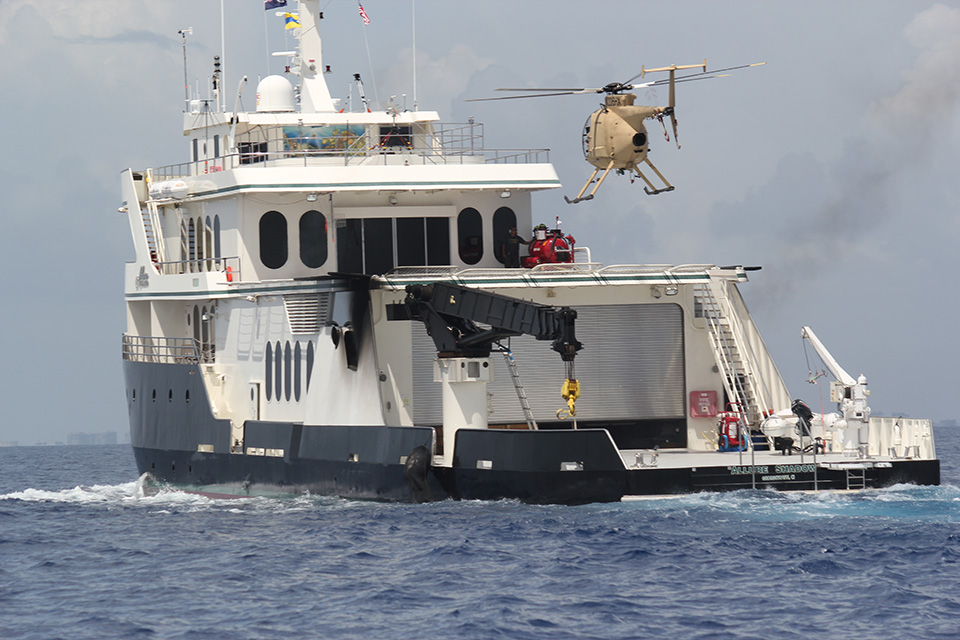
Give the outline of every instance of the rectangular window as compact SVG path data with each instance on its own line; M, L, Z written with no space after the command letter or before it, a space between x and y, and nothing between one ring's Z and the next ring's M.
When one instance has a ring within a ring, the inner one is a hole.
M214 157L219 159L220 155L220 142L219 135L215 135L213 139L214 145Z
M358 219L337 220L337 270L346 273L364 273L363 266L362 220Z
M421 217L415 218L400 218L396 219L397 233L397 266L419 266L426 265L426 250L425 219Z
M364 220L364 274L383 274L393 269L394 261L393 218L372 218Z
M192 139L192 151L193 161L196 162L199 160L199 156L198 139Z
M237 145L240 156L240 164L248 164L262 162L267 159L267 142L260 143L246 142L242 142Z
M443 266L450 265L450 242L449 231L450 223L448 218L438 218L432 217L426 219L427 243L427 264L433 266Z

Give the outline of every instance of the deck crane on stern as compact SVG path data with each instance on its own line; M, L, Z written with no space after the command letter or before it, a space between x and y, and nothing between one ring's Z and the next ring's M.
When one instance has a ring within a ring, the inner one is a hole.
M809 326L802 326L801 337L808 340L836 381L831 383L830 392L831 401L839 403L842 418L833 424L840 432L845 455L852 456L860 455L868 443L870 408L867 403L867 398L870 394L866 377L862 374L856 379L846 372L818 338Z

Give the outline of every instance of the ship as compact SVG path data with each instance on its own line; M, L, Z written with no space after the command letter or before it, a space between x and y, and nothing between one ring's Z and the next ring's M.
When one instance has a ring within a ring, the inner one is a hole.
M546 149L487 150L479 122L445 124L437 113L391 105L354 108L330 97L321 50L322 14L317 0L299 1L297 44L286 73L259 80L255 111L227 110L218 67L214 68L212 98L184 100L185 162L121 172L122 211L129 221L136 258L125 265L126 329L122 336L122 359L133 452L139 472L153 484L214 496L312 495L399 502L512 499L530 503L580 504L695 492L758 489L814 491L862 490L904 483L937 485L941 476L930 419L872 416L866 379L849 376L807 326L802 330L836 378L829 387L836 412L818 414L791 396L739 290L755 271L742 265L603 265L568 233L532 209L532 193L562 187ZM522 257L508 249L512 228L533 233Z

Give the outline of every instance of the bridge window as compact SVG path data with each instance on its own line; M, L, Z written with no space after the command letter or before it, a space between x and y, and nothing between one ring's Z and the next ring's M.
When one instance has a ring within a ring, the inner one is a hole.
M458 249L460 259L465 263L471 265L476 264L482 259L483 251L482 218L479 212L473 208L465 208L459 214L457 223L458 231Z
M300 240L300 257L303 264L309 268L320 268L327 260L327 230L325 217L320 211L310 210L302 215L299 222Z
M287 223L284 215L276 211L269 211L261 217L259 224L260 240L260 259L264 266L271 269L279 269L286 264L288 255Z

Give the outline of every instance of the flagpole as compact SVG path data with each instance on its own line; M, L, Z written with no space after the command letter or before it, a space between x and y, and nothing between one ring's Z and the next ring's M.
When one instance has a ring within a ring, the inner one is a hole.
M411 0L412 4L412 35L413 41L412 45L413 53L413 58L412 62L413 66L413 101L414 111L418 111L417 90L417 70L416 47L416 0Z

